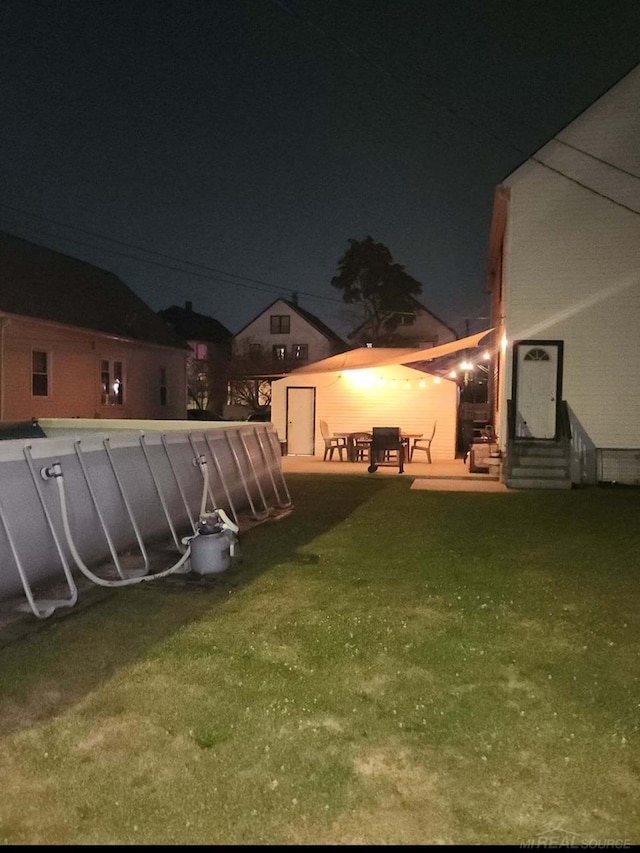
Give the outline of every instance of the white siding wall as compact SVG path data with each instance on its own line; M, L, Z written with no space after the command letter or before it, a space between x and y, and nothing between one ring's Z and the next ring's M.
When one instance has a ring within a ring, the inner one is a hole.
M457 386L449 380L438 381L433 377L402 366L364 370L316 374L290 375L272 384L272 420L281 440L286 437L286 389L291 386L316 388L315 456L322 456L325 451L319 424L321 419L326 421L331 432L352 431L371 431L373 426L399 426L403 431L421 433L429 437L436 419L437 428L432 448L432 459L450 460L455 458ZM419 388L420 381L424 381L425 387ZM405 382L409 382L410 388L405 388ZM384 387L378 383L384 379ZM397 386L391 386L394 379Z
M530 160L505 182L512 189L505 246L505 312L508 343L520 338L560 339L565 342L563 395L574 415L574 426L585 447L640 447L640 395L637 390L640 372L640 217L587 190ZM635 71L558 136L627 170L640 174L640 71ZM640 211L640 181L552 141L535 157L621 203ZM511 396L511 369L512 349L508 348L503 395Z
M308 344L308 363L324 359L334 353L333 344L324 335L284 302L277 302L236 335L233 342L234 352L243 352L245 346L250 343L259 344L264 348L266 355L270 356L272 345L285 345L287 349L287 359L292 356L292 346L299 344ZM270 321L271 315L290 316L290 332L286 334L272 334Z

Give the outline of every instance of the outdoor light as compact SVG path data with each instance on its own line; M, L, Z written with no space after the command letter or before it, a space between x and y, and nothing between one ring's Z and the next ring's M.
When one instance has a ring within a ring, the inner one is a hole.
M508 342L506 334L503 334L501 340L501 345L503 353L506 352Z
M434 384L440 384L441 382L441 377L435 377L434 380Z
M426 387L426 383L424 379L423 379L419 381L419 386L422 390L423 389Z
M403 385L404 389L406 390L410 390L411 386L409 381L407 380L406 380Z
M474 365L469 361L462 361L460 365L460 369L464 371L468 371L473 369Z
M483 354L483 359L488 360L491 358L489 351L485 351Z
M449 378L455 379L457 376L457 374L455 370L452 370L449 374Z

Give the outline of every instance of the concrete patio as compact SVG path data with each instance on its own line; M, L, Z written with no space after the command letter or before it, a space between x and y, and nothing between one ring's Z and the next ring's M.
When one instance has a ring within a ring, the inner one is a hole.
M462 458L448 461L436 461L430 464L423 460L404 463L404 474L399 474L397 467L379 467L375 473L369 473L367 462L325 461L319 456L283 456L282 461L283 474L330 474L353 475L372 477L404 477L414 480L411 488L423 490L500 492L508 493L507 487L496 478L487 473L471 473Z

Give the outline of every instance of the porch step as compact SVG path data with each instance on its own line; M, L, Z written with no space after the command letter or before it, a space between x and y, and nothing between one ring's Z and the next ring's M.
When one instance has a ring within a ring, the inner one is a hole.
M551 468L566 468L566 460L564 455L528 455L515 453L513 456L513 466L522 465L528 467Z
M537 456L557 456L561 457L565 454L563 447L555 443L550 443L516 442L513 446L513 451L516 455Z
M516 441L510 445L510 458L505 482L509 488L522 489L571 489L570 459L566 447L555 442L539 441Z
M511 468L509 475L512 479L518 478L531 479L537 478L550 480L553 479L569 479L569 474L564 464L556 466L517 465Z
M508 488L521 489L571 489L572 485L570 479L561 478L555 478L549 479L534 477L536 478L518 477L507 477L506 484Z

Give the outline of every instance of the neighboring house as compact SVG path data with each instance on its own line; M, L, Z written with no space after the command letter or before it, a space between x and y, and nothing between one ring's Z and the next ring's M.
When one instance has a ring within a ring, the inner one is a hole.
M433 313L414 298L411 298L413 309L405 312L389 312L384 320L385 333L374 342L376 346L382 346L391 347L396 346L403 347L414 346L423 348L440 345L454 340L458 337L455 331L438 318ZM372 324L365 321L347 336L355 345L365 345L372 341Z
M184 308L175 305L157 312L180 338L187 341L192 351L187 363L187 380L188 408L207 410L221 415L226 401L232 334L223 324L213 318L193 311L192 302L187 301Z
M0 231L0 421L52 417L183 419L186 413L185 366L188 348L160 318L115 275L85 262Z
M270 404L271 382L294 369L325 358L349 348L342 339L317 317L299 306L296 301L277 299L236 334L233 340L232 375L227 412L232 416L241 416L242 411Z
M491 232L488 278L498 359L491 396L495 425L504 455L507 484L518 486L562 486L599 481L640 482L640 255L640 65L613 87L497 187Z

